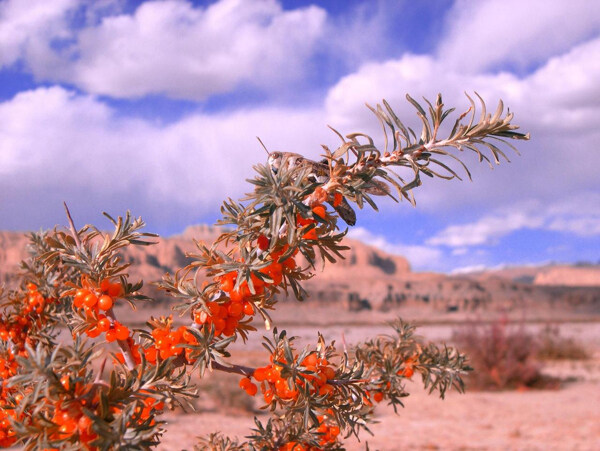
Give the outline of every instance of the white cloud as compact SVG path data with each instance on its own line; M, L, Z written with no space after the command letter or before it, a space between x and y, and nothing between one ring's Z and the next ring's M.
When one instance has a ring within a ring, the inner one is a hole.
M376 247L388 253L404 256L410 263L413 269L434 268L442 266L443 254L441 250L431 246L413 245L398 243L391 243L383 236L374 234L362 227L356 227L349 230L348 237L359 240L365 243Z
M39 52L27 60L37 78L71 83L90 93L129 98L140 97L150 94L163 94L170 97L203 100L211 95L228 92L241 85L273 90L282 85L302 78L308 69L307 61L313 54L325 28L326 11L316 6L286 11L274 0L243 1L239 0L221 0L206 7L196 7L184 0L145 1L131 14L115 14L106 16L97 24L83 27L62 51Z
M525 205L514 205L509 208L486 215L474 222L452 225L447 227L426 241L426 245L437 246L446 246L454 248L453 255L463 255L467 247L495 244L500 238L518 230L529 229L558 231L578 236L589 236L600 235L600 193L589 192L575 199L566 199L549 204Z
M6 0L0 4L0 40L2 47L0 54L0 68L14 63L25 55L34 58L38 55L47 55L51 53L50 42L54 39L64 39L70 35L67 19L67 13L73 10L80 0L30 0L26 1L18 0Z
M103 210L120 211L134 206L158 226L190 223L208 213L213 215L221 201L227 196L238 197L249 187L244 179L252 175L252 164L265 161L265 154L254 137L259 134L271 150L301 151L307 148L319 149L319 143L331 137L319 111L270 108L242 110L218 115L192 114L172 124L163 125L148 121L115 116L115 111L91 96L77 95L58 86L20 93L13 99L0 104L0 140L2 148L0 155L0 211L20 211L22 216L31 218L32 223L21 223L20 227L36 228L53 218L61 219L60 202L65 200L88 217ZM9 227L10 215L3 215L0 228ZM48 218L37 224L39 210L48 213Z
M547 220L547 229L586 237L600 235L600 193L597 191L580 193L576 196L568 198L550 205L545 208Z
M582 0L486 0L475 2L467 0L458 0L446 18L447 33L442 38L437 53L439 58L449 66L464 71L480 71L492 68L500 64L510 64L525 68L567 51L573 46L600 33L600 3L596 1Z
M164 95L172 98L203 100L213 95L227 93L237 89L257 89L274 96L291 93L299 85L305 88L308 81L322 78L314 58L328 58L330 66L352 70L366 60L384 57L391 44L386 37L395 22L386 5L357 5L335 15L328 15L325 9L314 5L285 10L279 0L218 0L203 6L195 5L189 0L146 0L131 12L124 12L122 0L58 0L54 2L36 0L31 9L28 3L10 0L0 6L0 36L6 44L6 49L0 57L0 64L9 65L19 61L39 80L70 84L85 92L119 98L137 98L149 95Z
M526 228L539 228L542 224L542 219L534 215L529 215L522 212L516 212L512 211L502 215L494 215L486 216L473 223L449 226L442 231L426 241L427 245L443 245L451 247L462 248L469 246L477 246L487 244L492 244L500 238L513 232L519 230Z

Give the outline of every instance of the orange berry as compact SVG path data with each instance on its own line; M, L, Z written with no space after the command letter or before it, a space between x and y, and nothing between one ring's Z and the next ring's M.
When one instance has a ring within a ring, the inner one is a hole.
M343 197L341 193L337 192L334 195L333 205L334 207L338 207L342 202L343 201Z
M109 318L105 317L99 320L97 325L98 329L102 332L105 332L109 330L111 326L111 322Z
M118 326L117 326L115 330L116 338L121 341L126 340L129 336L129 330L126 326L120 325Z
M252 384L251 380L249 377L245 377L241 379L239 383L240 388L245 389L251 384Z
M230 298L232 302L242 302L244 299L244 297L241 291L242 290L232 290L230 293Z
M206 305L212 316L219 316L220 306L218 303L214 302L207 302Z
M284 268L288 270L292 270L296 268L296 262L294 258L292 257L290 257L283 261L282 265Z
M319 390L319 395L324 396L322 395L327 395L331 394L334 390L334 387L328 384L324 384Z
M317 364L317 355L313 353L314 354L311 354L306 357L305 358L302 363L303 366L316 366Z
M226 322L224 319L220 318L217 318L214 320L215 332L218 335L226 326Z
M99 336L101 332L97 327L92 327L86 331L86 334L91 338L95 338Z
M226 327L235 329L238 325L238 319L234 317L228 317L226 320Z
M316 205L316 206L312 208L312 213L322 219L325 219L326 215L326 210L324 206L322 205Z
M250 383L245 389L246 393L251 396L255 396L258 390L257 386L253 383Z
M102 295L98 301L98 307L102 310L106 311L113 307L113 300L111 296L107 295Z
M115 329L111 329L106 332L106 339L108 342L112 342L116 340L117 338Z
M305 240L318 240L318 236L316 230L314 229L312 229L310 230L301 237Z
M78 290L77 290L73 300L75 306L79 308L83 305L83 302L85 298L89 292L88 290L80 289Z
M402 372L402 376L407 377L405 378L410 378L412 377L414 373L414 369L411 367L406 367Z
M108 292L111 283L110 282L108 279L103 279L100 284L100 290L105 293Z
M249 316L253 316L254 314L255 313L253 304L250 302L244 302L243 307L243 313Z
M145 355L147 360L152 363L154 363L156 360L157 355L157 351L156 347L153 346L149 348L144 350Z
M231 303L227 308L228 313L230 317L236 318L240 318L240 317L243 313L244 308L242 304L238 302L236 303Z
M223 291L228 292L232 291L235 285L235 282L237 278L237 272L234 271L221 276L220 281L220 287Z
M302 217L298 212L296 220L297 225L301 227L311 224L315 222L315 220L311 218L306 218Z
M70 386L70 380L68 375L63 375L60 380L61 384L65 389L65 390L69 390Z
M108 290L108 295L114 298L121 296L123 290L120 282L110 283Z
M381 392L376 392L373 396L374 401L378 403L382 401L384 397L383 393Z
M85 415L82 415L79 419L78 423L78 427L79 431L84 432L89 432L91 428L92 424L92 419Z
M322 370L327 380L333 380L335 377L335 371L333 368L329 367L326 367Z
M90 293L86 295L83 301L83 304L88 307L93 307L98 301L98 300L97 296L93 293L89 292Z
M253 376L256 380L256 381L261 382L267 379L267 368L258 368L254 371Z
M258 238L257 241L257 246L263 251L267 250L269 247L270 241L266 236L261 234Z
M266 403L270 404L272 402L274 395L273 391L271 390L266 390L263 395L264 398Z

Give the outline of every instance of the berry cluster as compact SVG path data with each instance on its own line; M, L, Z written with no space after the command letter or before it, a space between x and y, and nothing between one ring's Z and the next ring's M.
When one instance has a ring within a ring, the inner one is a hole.
M11 348L20 351L24 349L25 344L33 345L34 344L28 335L29 330L33 327L41 327L43 321L45 307L53 301L52 299L46 299L38 290L37 286L32 283L27 283L27 291L22 298L17 298L12 304L14 311L0 318L0 340L11 343Z
M99 416L109 422L122 411L121 407L114 405L108 406L108 410L102 407L100 391L94 384L80 382L81 378L71 374L66 374L59 378L65 392L58 401L46 401L47 406L52 413L48 419L55 425L48 437L51 440L64 440L75 441L83 450L94 451L100 450L92 444L98 437L92 426ZM140 390L137 395L138 399L135 409L137 423L142 423L154 415L155 411L162 411L165 404L153 398L147 390ZM88 416L85 411L92 414Z
M240 380L239 384L240 388L241 388L246 391L247 394L251 396L255 396L258 390L256 384L252 383L251 379L249 377L245 377Z
M313 218L304 218L301 214L297 213L296 222L297 226L301 228L301 235L304 240L318 240L318 236L316 227L310 228L309 230L309 226L317 223L317 220ZM321 219L325 219L327 216L326 208L320 203L312 207L313 216L317 216ZM305 233L304 229L308 229Z
M12 446L16 442L15 432L11 424L11 419L15 420L16 414L14 408L10 408L2 403L4 405L0 409L0 447L5 448Z
M165 403L154 398L150 396L148 391L144 390L140 390L140 394L147 395L143 400L143 404L139 405L135 408L136 413L140 415L140 423L146 420L155 414L155 412L159 412L163 410L165 406ZM154 418L150 424L153 425L155 421Z
M385 393L389 392L391 388L391 384L389 381L379 383L378 389L374 391L372 395L370 391L366 391L368 399L364 400L366 404L371 405L371 396L374 402L380 403L385 397ZM402 367L397 373L398 376L410 379L414 373L414 368L418 361L418 353L412 356L405 359L403 363Z
M67 408L58 402L54 409L54 413L51 420L58 428L54 433L50 435L49 439L62 440L67 439L77 435L78 442L83 445L83 449L90 450L90 451L99 449L89 444L98 437L92 429L93 420L82 412L80 403L70 403Z
M168 358L180 356L185 359L187 364L192 364L196 361L192 357L193 350L189 348L185 348L180 345L191 344L197 344L197 339L184 325L176 329L172 329L172 315L166 318L162 317L154 323L155 327L151 333L153 340L153 344L143 350L147 361L154 364L158 358L164 360Z
M2 381L0 387L0 447L9 447L16 441L15 432L10 423L10 418L15 418L16 407L22 398L21 393L15 393L14 389L8 387L6 380L17 374L19 367L16 357L26 357L25 345L35 346L36 342L30 335L32 329L39 329L44 321L45 307L54 300L45 298L38 290L37 284L28 283L24 294L16 296L11 303L13 311L0 317L0 377Z
M314 446L304 443L293 441L288 442L278 448L278 451L321 451L324 449L330 449L332 448L339 449L334 446L337 444L337 438L340 433L340 428L334 421L323 415L318 416L319 426L317 429L317 433L319 434L320 438L319 442L320 446Z
M296 379L295 384L300 387L304 387L306 383L310 384L309 393L321 396L329 395L334 391L334 387L327 382L335 378L335 370L331 367L326 359L318 357L316 353L311 353L302 360L301 364L305 369L301 372L302 376ZM253 376L256 381L260 383L261 389L265 402L270 405L275 395L280 399L285 401L297 399L299 393L297 388L291 387L289 381L281 376L281 372L283 367L275 363L272 355L270 365L258 368L254 371ZM257 393L257 387L251 382L249 378L244 378L239 386L252 396Z
M122 287L120 282L112 282L107 279L102 280L97 287L88 277L81 276L81 287L64 292L63 296L73 296L73 306L78 309L82 309L85 315L87 326L83 329L88 336L92 338L96 338L102 333L106 334L105 338L109 343L118 340L124 341L128 339L130 332L128 328L112 318L112 315L99 312L102 311L107 313L111 312L116 299L122 295Z
M281 284L286 273L295 269L296 265L294 257L297 251L291 256L280 262L281 257L289 249L286 244L280 250L269 252L268 257L271 263L260 270L261 277L255 274L251 274L252 289L245 279L236 289L238 273L233 271L217 277L215 281L220 289L226 294L225 300L207 302L203 308L197 309L194 313L194 320L198 325L214 326L215 336L231 336L235 334L241 321L247 316L252 317L255 313L254 301L264 294L265 290ZM269 241L264 235L260 235L257 240L257 245L264 253L269 247Z

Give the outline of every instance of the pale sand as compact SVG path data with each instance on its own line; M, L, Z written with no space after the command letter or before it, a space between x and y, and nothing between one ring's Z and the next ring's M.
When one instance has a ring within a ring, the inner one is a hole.
M560 390L492 393L472 392L461 395L452 393L443 401L437 397L428 395L415 383L409 384L413 393L405 400L406 407L397 416L389 406L381 406L377 419L380 423L372 426L374 437L364 435L363 440L368 441L371 450L396 450L425 449L460 450L600 450L600 382L575 382ZM185 415L168 414L165 419L170 423L159 450L169 451L193 448L196 436L218 430L242 437L247 434L253 423L250 415L224 415L217 412ZM349 439L346 443L349 450L364 450L366 446Z

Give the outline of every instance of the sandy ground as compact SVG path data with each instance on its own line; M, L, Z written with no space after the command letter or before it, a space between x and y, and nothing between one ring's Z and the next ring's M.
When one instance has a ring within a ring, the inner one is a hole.
M555 391L502 392L494 393L471 392L463 395L451 394L443 401L415 387L410 397L405 400L406 408L397 415L388 406L382 406L377 417L378 424L371 426L375 437L365 436L371 450L403 450L414 449L469 450L600 450L600 383L596 382L577 382ZM205 412L200 415L169 415L166 419L171 423L159 449L164 451L171 450L192 449L196 436L219 430L242 438L252 426L252 418L248 416ZM346 446L350 450L364 450L366 445L349 439Z
M568 381L559 390L535 390L523 391L450 393L445 400L424 392L417 380L408 383L408 391L412 394L405 401L406 408L395 415L390 406L380 406L376 419L379 423L371 426L374 436L363 435L361 444L350 438L346 443L348 450L365 450L367 441L370 450L408 450L412 449L469 450L600 450L600 323L561 325L562 335L580 338L594 353L594 358L586 361L561 361L545 363L544 372ZM165 451L192 450L197 436L217 431L233 436L243 437L249 433L255 414L231 408L228 414L218 411L214 401L211 405L202 404L202 412L194 414L169 413L164 418L169 423L161 445L158 449ZM340 339L341 334L350 343L376 332L373 327L337 326L325 329L325 337ZM419 330L426 338L434 340L447 340L453 328L448 326L426 326ZM257 343L253 342L249 346L250 352L243 355L249 362L261 358ZM299 337L308 339L315 336L310 327L293 328Z

